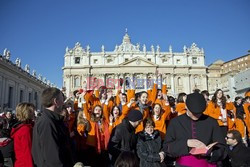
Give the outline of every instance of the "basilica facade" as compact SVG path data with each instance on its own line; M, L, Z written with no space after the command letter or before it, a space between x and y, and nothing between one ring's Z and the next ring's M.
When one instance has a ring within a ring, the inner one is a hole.
M124 92L131 87L128 83L132 83L136 91L148 90L152 85L152 80L157 76L158 88L161 88L162 81L166 82L168 90L168 94L175 96L181 92L191 93L194 89L207 90L207 75L205 63L205 57L204 50L200 48L194 43L189 47L183 46L183 52L174 52L171 46L169 46L168 51L161 51L160 46L152 46L148 49L145 45L141 46L138 44L133 44L127 32L126 32L120 45L116 45L113 51L106 51L104 46L101 46L101 52L91 52L90 46L83 48L78 41L73 48L66 48L66 52L64 56L63 79L63 85L66 89L66 94L67 96L71 95L73 91L82 88L86 84L90 89L92 82L98 80L99 86L103 85L111 89L122 89Z

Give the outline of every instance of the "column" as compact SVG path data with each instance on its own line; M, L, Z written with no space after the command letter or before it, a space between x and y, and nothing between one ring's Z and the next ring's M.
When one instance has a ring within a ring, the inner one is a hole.
M191 93L190 84L190 74L186 74L188 75L184 75L186 76L187 84L187 93Z
M159 90L160 89L162 89L162 74L160 74L160 78L157 80L159 80L158 85ZM160 85L160 88L159 87Z
M193 89L193 85L195 84L192 84L193 80L193 75L189 74L189 78L190 88L190 93L192 93Z
M172 74L171 77L171 89L173 96L175 93L175 89L174 76L176 74Z
M2 88L1 87L2 91L1 94L2 92L1 97L3 98L0 98L1 99L0 103L2 111L3 110L3 106L5 102L6 95L5 91L6 93L6 87L5 86L6 80L2 75L2 86L1 84Z
M122 89L122 93L125 93L125 83L126 85L125 74L123 72L122 75L123 82Z
M19 97L20 95L18 89L19 83L17 82L15 82L15 90L12 92L16 91L15 92L13 95L14 97L13 104L14 108L19 102ZM16 96L15 97L15 95L16 95Z
M146 92L148 88L147 81L147 77L148 73L145 73L144 76L144 89Z
M106 78L107 74L105 73L104 72L103 77L104 86L106 86Z
M115 90L118 90L120 87L119 77L119 73L115 73L114 76L115 74L114 81L114 86Z
M131 76L131 83L130 88L135 89L134 79L135 73L132 73Z

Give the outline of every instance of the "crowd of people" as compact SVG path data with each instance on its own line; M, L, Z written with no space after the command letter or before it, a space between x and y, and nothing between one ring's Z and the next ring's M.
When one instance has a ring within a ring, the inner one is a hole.
M2 114L0 120L0 161L2 166L45 167L57 167L87 166L128 167L188 166L196 167L230 166L234 167L243 166L250 166L249 132L250 128L250 89L246 92L244 97L236 96L234 103L220 88L216 91L210 100L208 91L195 90L192 94L180 93L176 99L167 93L167 87L164 82L160 90L155 82L151 89L137 93L135 89L128 89L125 93L118 89L114 95L112 90L108 89L104 86L91 90L84 88L74 91L73 97L66 97L58 88L47 88L42 93L41 99L43 107L41 114L35 114L36 109L33 104L24 102L16 106L15 115L9 111Z

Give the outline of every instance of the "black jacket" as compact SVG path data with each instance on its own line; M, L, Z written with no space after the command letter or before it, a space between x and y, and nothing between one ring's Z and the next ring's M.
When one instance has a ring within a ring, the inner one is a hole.
M43 111L42 115L37 121L33 129L32 152L34 162L35 166L40 167L72 167L73 165L71 154L69 138L69 133L63 122L63 117L57 113L51 111L47 109Z
M108 150L109 152L112 156L112 163L114 163L116 159L122 151L130 151L135 152L136 149L137 137L135 133L135 129L129 122L127 118L126 118L124 119L123 119L122 123L115 127L112 132L108 146Z
M177 117L171 120L167 130L167 132L163 146L163 149L165 153L172 157L179 157L187 155L191 155L189 153L190 149L187 145L187 140L190 139L197 139L204 143L206 145L208 145L214 142L218 142L219 143L212 152L212 156L205 157L207 158L209 162L217 162L222 160L226 158L227 154L227 150L225 140L222 135L218 124L216 120L208 116L204 115L203 115L196 121L193 120L185 114L182 115Z
M143 167L159 167L163 165L160 162L160 157L159 152L161 151L162 145L162 141L158 131L154 131L153 135L152 137L143 131L141 132L140 132L138 136L137 149L137 154L140 159L140 166Z
M230 159L231 163L231 166L234 167L250 167L250 148L248 148L242 143L238 143L231 151L229 148L229 152L228 155Z

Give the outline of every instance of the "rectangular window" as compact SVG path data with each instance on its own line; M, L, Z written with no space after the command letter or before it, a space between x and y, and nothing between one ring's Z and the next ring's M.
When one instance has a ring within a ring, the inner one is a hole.
M28 99L29 103L33 102L32 101L32 94L33 93L29 92Z
M107 61L107 63L112 63L114 61L110 58L108 58Z
M38 96L36 91L34 95L35 104L36 108L38 105Z
M129 61L128 60L128 58L125 58L125 62Z
M177 64L180 64L181 62L180 58L179 60L178 58L176 61Z
M98 63L98 59L94 59L94 64L97 64Z
M80 57L75 57L75 64L80 64Z
M20 94L19 101L20 103L23 102L23 90L20 90Z
M197 57L192 57L192 64L197 64Z
M9 87L8 94L8 107L11 108L13 107L13 87Z

